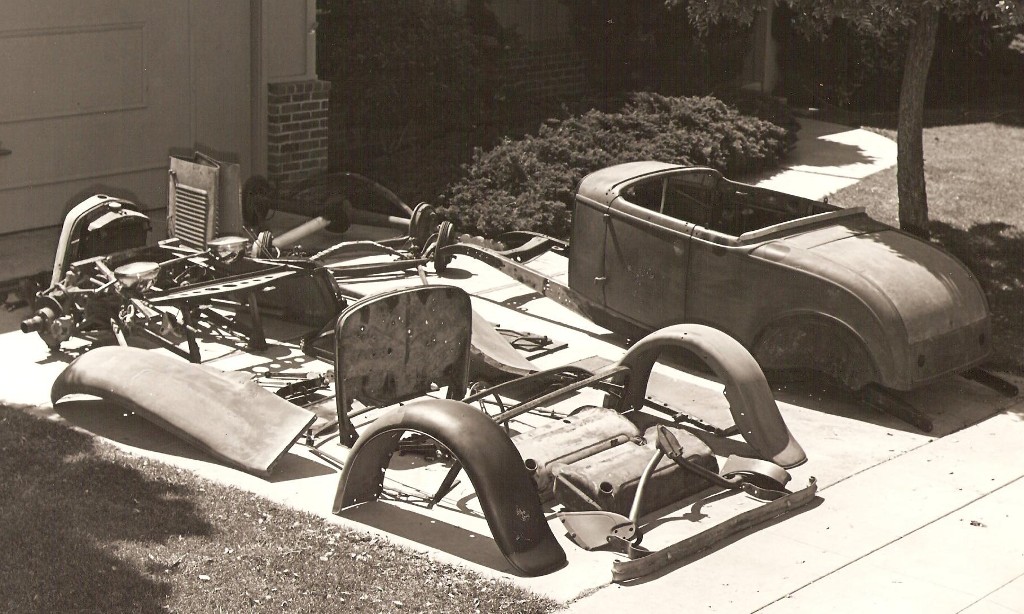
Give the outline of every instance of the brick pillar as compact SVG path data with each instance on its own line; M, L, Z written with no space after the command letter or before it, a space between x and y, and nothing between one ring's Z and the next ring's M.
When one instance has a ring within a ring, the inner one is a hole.
M268 140L267 177L271 184L285 189L304 179L327 171L328 116L330 81L310 80L297 82L273 83L268 84Z

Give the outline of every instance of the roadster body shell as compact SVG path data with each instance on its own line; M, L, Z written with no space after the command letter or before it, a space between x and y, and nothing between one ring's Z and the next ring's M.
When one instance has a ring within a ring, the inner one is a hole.
M585 177L575 196L568 285L610 316L647 332L678 322L702 323L723 330L749 348L765 370L809 368L828 373L855 390L871 383L904 391L983 362L990 353L990 313L980 286L965 265L936 247L868 217L861 208L848 209L727 180L717 170L651 162L635 162L606 168Z

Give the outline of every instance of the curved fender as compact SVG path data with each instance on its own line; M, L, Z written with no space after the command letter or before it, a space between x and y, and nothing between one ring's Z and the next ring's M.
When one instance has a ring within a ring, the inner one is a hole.
M316 418L313 414L284 400L249 380L249 373L227 373L143 349L112 346L92 350L75 359L56 379L51 389L51 400L55 404L69 394L87 394L97 396L127 408L215 457L251 473L267 476L273 465Z
M620 411L642 407L650 374L656 360L663 350L670 347L677 347L689 350L703 360L725 384L725 392L733 418L743 437L762 457L786 468L796 467L806 461L806 454L786 426L764 375L755 359L740 343L722 331L707 326L694 324L682 324L663 328L648 335L636 343L617 364L631 368Z
M355 505L377 499L381 493L385 471L403 433L410 431L427 435L448 448L464 468L476 492L495 543L512 566L528 576L544 575L566 564L565 553L556 541L544 516L535 486L525 469L523 459L502 428L482 412L466 404L451 400L428 400L408 404L389 411L369 425L354 444L343 471L334 505L334 513Z

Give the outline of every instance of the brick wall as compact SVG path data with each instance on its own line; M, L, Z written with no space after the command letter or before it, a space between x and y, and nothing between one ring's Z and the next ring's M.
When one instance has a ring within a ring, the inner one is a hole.
M271 83L268 90L268 148L267 171L269 181L283 190L308 177L327 172L328 118L330 82L317 80L295 82Z
M502 69L502 80L513 96L537 99L568 98L578 97L587 91L586 71L582 58L572 47L560 40L547 43L532 43L522 49L515 51L504 61Z

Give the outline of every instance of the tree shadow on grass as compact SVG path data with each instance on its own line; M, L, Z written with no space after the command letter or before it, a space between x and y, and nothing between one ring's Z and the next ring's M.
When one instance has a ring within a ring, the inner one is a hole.
M118 551L159 544L177 536L210 535L212 528L197 510L188 487L151 478L101 452L91 436L0 405L0 553L0 610L12 612L116 612L160 612L170 591L169 585L142 570L142 561L130 561Z
M932 238L964 263L977 277L988 300L992 315L993 354L988 367L1018 375L1024 375L1024 230L1001 222L978 223L965 230L934 219L929 226Z

